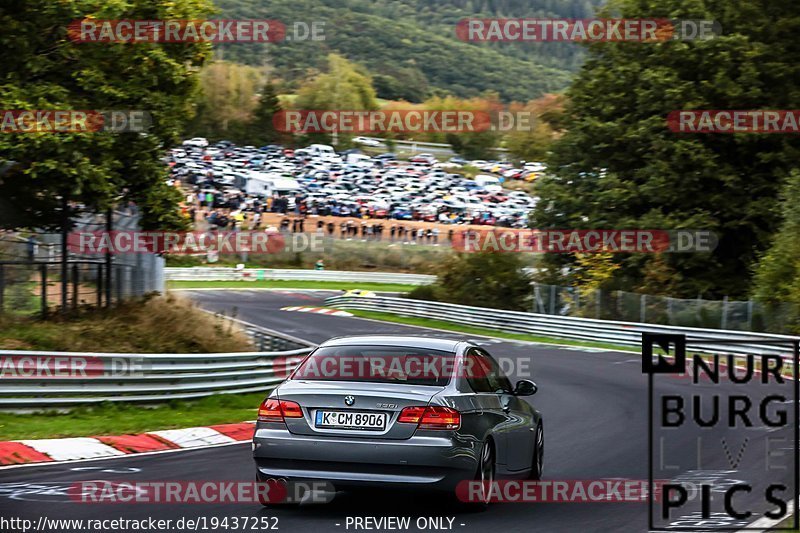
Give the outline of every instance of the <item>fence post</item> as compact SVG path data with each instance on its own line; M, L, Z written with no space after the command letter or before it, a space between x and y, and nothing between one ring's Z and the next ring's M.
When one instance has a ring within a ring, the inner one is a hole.
M555 313L556 295L556 286L551 284L550 289L550 312L549 314L553 315L557 314Z
M667 297L668 324L673 326L673 300L671 297Z
M4 265L0 264L0 313L2 313L4 309L4 300L5 278L5 274Z
M702 327L702 312L701 314L702 303L701 294L698 294L696 301L696 311L697 327Z
M753 331L752 330L753 308L754 304L753 300L748 300L747 307L748 316L747 320L748 328L749 331ZM2 309L0 306L0 310Z
M596 318L599 319L601 318L602 295L602 291L601 289L597 289L596 294L597 294L596 303Z
M722 330L726 329L727 325L727 319L728 301L728 297L727 295L723 297L722 309L721 328Z
M640 322L642 323L646 323L646 294L642 294L641 296L640 294Z
M97 267L96 284L96 293L97 307L100 308L102 307L103 283L103 264L98 263Z
M47 298L47 264L43 263L40 267L41 279L41 313L43 318L46 318L48 313Z
M113 260L110 248L106 251L105 258L105 285L106 307L110 307L112 299L112 264ZM113 209L108 209L106 212L106 231L109 236L112 235L113 227ZM120 285L120 279L119 272L117 272L117 284Z
M117 305L122 301L122 284L120 283L121 275L121 270L124 266L119 264L114 264L115 276L112 278L116 280L116 284L112 282L115 288ZM111 299L106 303L111 307ZM106 290L110 292L108 287Z
M78 304L79 290L79 278L78 265L73 263L72 268L72 306L73 310L77 309Z

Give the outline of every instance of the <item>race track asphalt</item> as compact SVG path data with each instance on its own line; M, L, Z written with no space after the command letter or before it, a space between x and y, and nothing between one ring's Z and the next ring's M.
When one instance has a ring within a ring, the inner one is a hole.
M357 531L351 523L355 517L411 517L410 531L417 531L417 517L444 517L452 519L452 531L543 532L648 531L648 504L644 502L608 503L495 503L485 512L473 513L443 498L415 492L372 491L368 493L340 493L330 504L266 509L250 504L88 504L71 501L65 489L77 481L102 479L111 481L186 480L252 481L254 472L249 443L212 448L88 462L0 469L0 516L19 517L37 521L42 514L50 518L157 518L172 519L204 517L211 532L211 517L275 517L280 532ZM329 291L219 291L183 291L206 309L234 314L241 319L317 343L333 336L355 334L409 334L469 338L484 345L490 353L514 361L513 382L530 368L540 391L529 400L544 414L546 440L545 478L551 480L648 479L648 383L638 354L504 341L355 318L283 311L282 306L319 306ZM789 501L795 492L792 468L793 427L773 428L756 419L752 428L700 428L693 425L655 434L655 480L681 479L713 485L711 512L722 511L723 490L740 481L753 486L752 493L738 493L734 499L737 509L754 511L752 516L739 520L715 514L712 521L699 518L700 494L664 521L659 518L660 503L654 505L657 526L669 530L740 529L776 506L765 501L766 484L781 482L787 487L779 496ZM657 377L657 394L688 394L689 378ZM691 390L709 398L731 384L695 384ZM789 383L769 389L791 398L793 388ZM754 384L749 391L754 398L765 393ZM792 419L791 400L784 405ZM74 527L47 531L78 531Z

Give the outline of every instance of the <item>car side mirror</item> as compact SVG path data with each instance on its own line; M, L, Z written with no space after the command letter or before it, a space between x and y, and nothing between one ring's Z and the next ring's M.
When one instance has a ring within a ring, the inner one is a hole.
M519 396L530 396L536 394L538 388L536 384L532 381L523 379L517 382L514 392L514 395Z

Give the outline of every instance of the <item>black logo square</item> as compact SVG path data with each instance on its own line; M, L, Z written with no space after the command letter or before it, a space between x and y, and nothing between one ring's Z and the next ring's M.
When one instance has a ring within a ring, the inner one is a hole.
M643 373L650 374L679 374L684 371L686 362L686 336L681 334L642 333L642 357ZM657 361L653 361L654 345L660 347L665 354L673 355L674 359L671 361L659 354Z

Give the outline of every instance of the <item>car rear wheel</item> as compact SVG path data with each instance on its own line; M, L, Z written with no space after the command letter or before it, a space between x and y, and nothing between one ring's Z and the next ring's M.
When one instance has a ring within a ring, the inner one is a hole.
M539 480L542 478L543 470L544 439L542 423L539 423L536 428L535 435L534 449L530 479L535 480Z
M483 445L480 452L478 465L474 481L480 483L480 489L478 501L470 502L469 507L471 510L479 512L485 511L488 507L491 497L492 484L494 483L495 473L495 460L493 447L491 441L486 440Z

